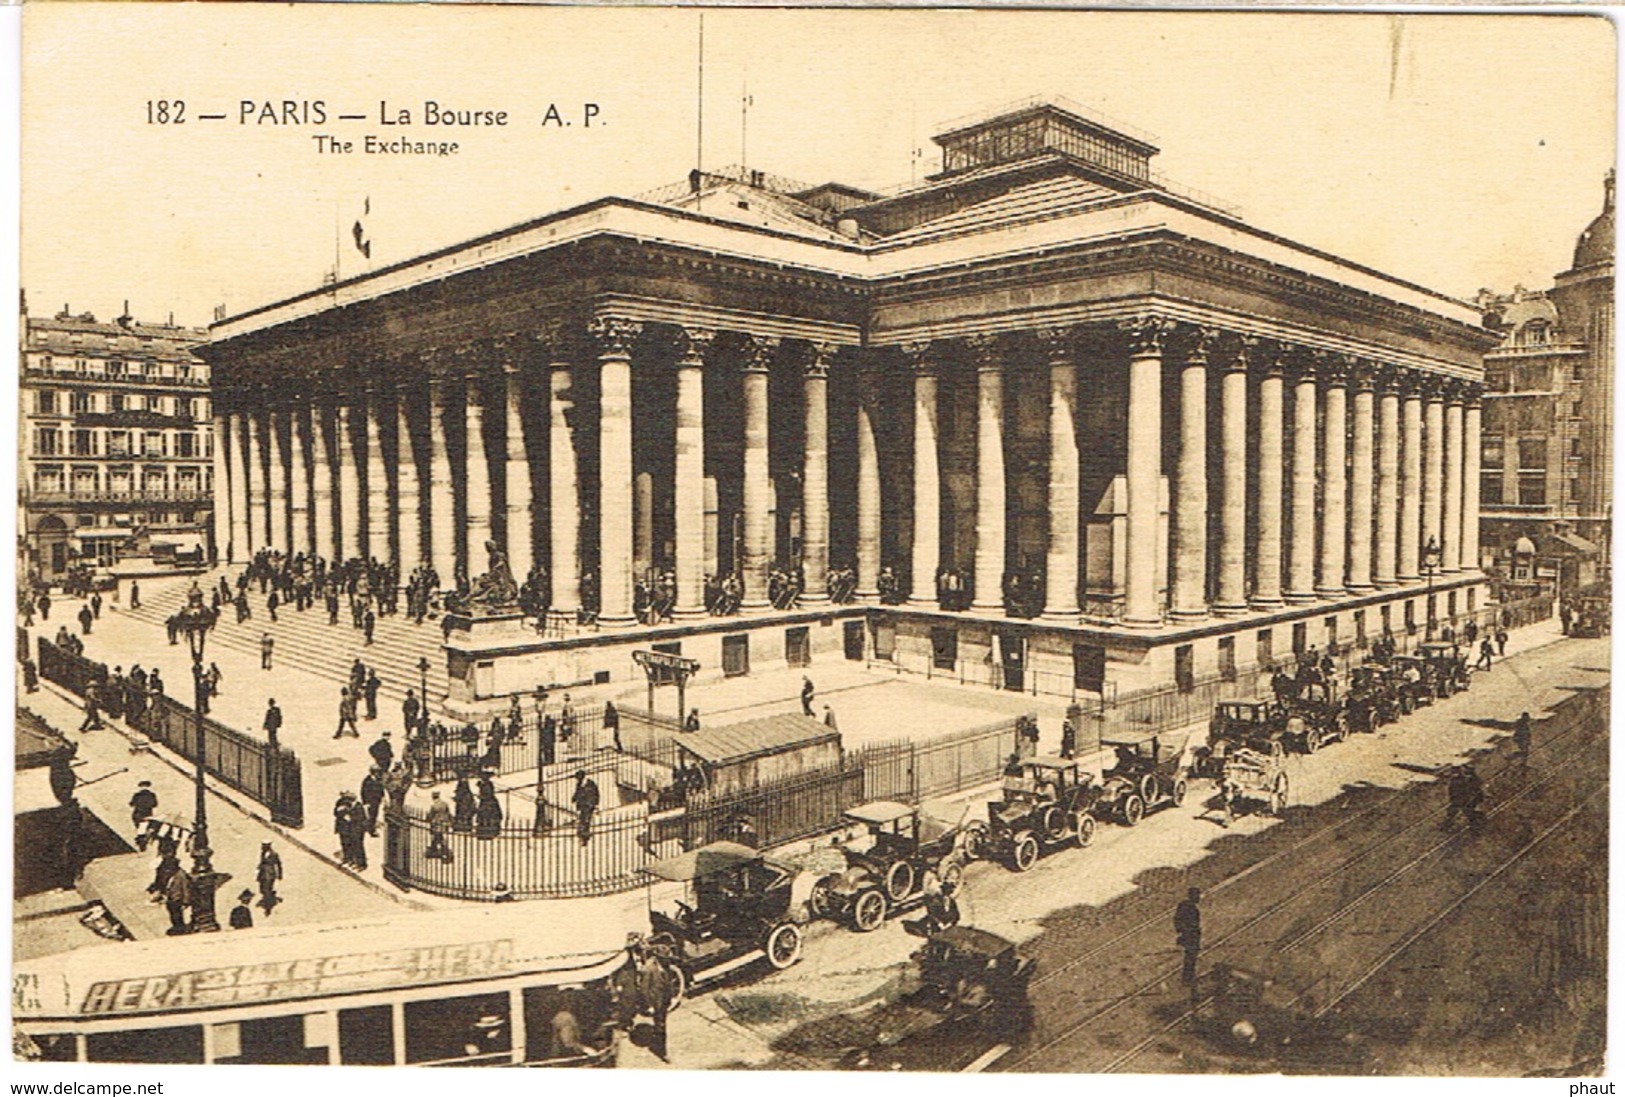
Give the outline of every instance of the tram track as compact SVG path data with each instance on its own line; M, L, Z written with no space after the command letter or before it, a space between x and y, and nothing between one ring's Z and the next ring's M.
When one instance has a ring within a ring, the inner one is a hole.
M1346 882L1348 871L1437 819L1446 809L1437 807L1395 832L1384 833L1289 895L1247 918L1206 948L1209 955L1302 900L1317 895L1331 882ZM1541 777L1525 781L1506 794L1486 815L1492 818L1530 800L1531 795L1564 775L1566 763L1587 751L1606 729L1593 720L1577 719L1545 741L1543 751L1579 732L1578 745L1549 761ZM1178 964L1159 968L1155 978L1137 980L1135 986L1040 1044L1021 1049L1020 1056L1000 1069L1017 1069L1136 1001L1178 974ZM1293 950L1344 920L1369 901L1462 836L1460 831L1434 843L1371 885L1283 945L1273 946ZM1209 887L1208 894L1234 883L1264 866L1297 852L1344 826L1387 806L1402 790L1359 813L1321 830ZM1154 925L1166 930L1167 912L1160 912L1046 974L1033 985L1050 982L1094 958L1114 950ZM1501 780L1523 770L1509 759L1489 779ZM1171 950L1159 946L1131 958L1143 962ZM1120 1058L1128 1062L1139 1052L1133 1051ZM1115 1069L1120 1063L1113 1061L1103 1069Z

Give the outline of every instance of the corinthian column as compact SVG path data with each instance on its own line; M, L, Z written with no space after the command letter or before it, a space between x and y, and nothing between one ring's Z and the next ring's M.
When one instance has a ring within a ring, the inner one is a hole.
M266 546L268 541L268 528L264 468L260 439L259 414L258 409L250 409L245 415L247 422L246 442L247 528L247 559L251 560L256 552Z
M1463 403L1460 386L1451 382L1448 388L1448 400L1444 411L1445 443L1443 462L1443 515L1441 541L1441 571L1446 574L1460 573L1461 567L1461 552L1464 455L1463 432Z
M453 474L446 440L453 412L448 399L447 384L443 377L433 376L428 380L430 408L428 427L429 453L429 490L427 494L428 511L425 522L430 538L430 561L443 589L455 588L458 535L455 520Z
M504 363L504 442L505 528L506 550L510 566L518 582L525 583L534 565L531 467L525 438L523 408L523 385L519 368L514 362Z
M312 552L310 488L307 455L310 415L304 408L296 404L290 414L289 429L290 503L290 552Z
M911 362L913 373L913 516L910 603L920 606L937 606L936 571L939 560L940 538L940 494L937 440L937 386L936 363L929 355L930 343L905 344L902 349Z
M621 317L601 315L590 321L589 332L597 342L600 377L600 489L599 520L600 624L609 627L626 627L637 623L633 611L633 489L631 367L632 346L642 328L641 323Z
M1161 318L1148 316L1124 321L1121 326L1130 339L1127 372L1128 402L1126 486L1127 533L1124 625L1151 629L1161 624L1157 595L1157 550L1159 495L1162 460L1161 374L1163 349L1173 325Z
M314 551L325 559L335 560L339 554L333 517L333 485L334 481L326 420L326 407L323 396L314 396L309 409L309 425L311 445L312 485L312 524Z
M1005 569L1006 523L1003 424L1003 383L1002 362L996 335L972 336L967 342L976 361L978 408L977 446L976 525L975 529L973 611L997 615L1003 611L1003 581Z
M1282 542L1284 533L1284 453L1285 445L1284 382L1285 351L1272 345L1267 351L1259 392L1260 409L1257 448L1259 462L1257 540L1255 555L1255 584L1253 604L1260 609L1271 609L1283 604Z
M340 529L344 559L356 559L362 556L365 548L361 533L361 516L363 511L355 452L357 408L346 403L339 408L338 467L339 477Z
M471 580L485 571L487 560L485 545L493 539L491 481L484 435L484 399L480 374L470 372L464 377L465 447L465 476L464 480L466 521L464 529L463 559L467 574Z
M1348 590L1356 592L1372 590L1373 480L1375 469L1374 444L1374 406L1373 377L1369 366L1361 366L1355 377L1356 389L1353 402L1353 430L1350 463L1350 521L1348 537Z
M1376 538L1376 557L1374 583L1380 589L1390 588L1398 584L1398 557L1400 510L1400 411L1399 378L1396 371L1390 368L1382 371L1380 378L1380 397L1377 454L1377 478L1375 512Z
M1040 329L1037 335L1049 366L1048 539L1045 566L1045 603L1043 614L1045 619L1074 622L1081 612L1078 597L1079 575L1079 527L1080 519L1079 452L1076 434L1077 370L1073 357L1073 330L1066 328Z
M389 497L380 418L380 394L376 388L369 387L366 393L365 443L366 447L366 538L364 551L369 559L388 560L390 556L389 533Z
M674 464L674 523L676 598L673 617L696 618L705 614L705 497L704 376L706 358L715 340L714 330L691 328L683 330L676 367L675 459Z
M1326 363L1327 385L1324 414L1324 456L1321 473L1323 489L1321 550L1316 593L1320 598L1334 598L1344 593L1346 584L1347 512L1347 412L1348 360L1340 356L1331 356Z
M1414 582L1420 579L1420 550L1422 542L1423 450L1423 416L1421 391L1416 376L1403 376L1404 392L1402 410L1403 441L1397 578L1401 582Z
M283 448L281 442L279 416L275 408L268 408L266 412L269 484L269 522L267 542L273 549L287 553L290 545L287 487L287 468L283 459Z
M772 552L772 529L770 519L771 488L769 470L768 372L779 342L776 338L752 336L745 350L742 366L744 428L743 481L743 594L741 609L758 611L768 609L768 573Z
M1179 620L1195 620L1207 616L1206 596L1208 508L1207 475L1207 358L1216 332L1199 329L1181 372L1180 411L1179 426L1180 440L1176 470L1172 522L1173 601L1171 615Z
M857 472L856 595L865 602L878 598L878 581L881 564L881 534L882 488L875 431L878 417L878 381L867 363L858 378L857 435L858 468Z
M247 467L244 456L245 415L241 412L233 412L230 417L230 435L216 443L225 447L229 479L230 531L230 559L234 564L251 560L247 482Z
M1300 361L1293 402L1293 444L1291 510L1291 535L1288 558L1287 601L1291 603L1306 603L1314 600L1314 578L1316 538L1315 495L1318 474L1316 458L1316 400L1317 396L1316 361L1305 354Z
M1481 567L1479 534L1480 530L1481 426L1481 389L1477 386L1470 386L1465 395L1467 402L1464 415L1464 453L1462 525L1460 563L1463 570L1478 572Z
M576 452L572 421L577 413L572 387L572 364L560 331L541 336L548 346L549 366L549 570L551 578L551 607L571 614L580 608L580 504Z
M1425 546L1431 543L1443 549L1444 441L1444 405L1442 385L1437 378L1430 378L1425 387L1424 419L1421 544Z
M1249 359L1253 351L1253 340L1242 340L1233 344L1234 349L1226 357L1226 367L1221 380L1221 441L1222 453L1218 584L1214 612L1221 616L1238 616L1247 610L1246 559L1248 444L1247 417Z
M838 348L834 344L813 343L811 356L805 364L804 391L805 438L803 476L803 566L805 581L804 602L821 603L828 600L829 532L828 441L828 412L827 399L829 366Z
M220 410L216 401L212 421L213 509L213 546L215 563L226 564L230 558L231 519L230 512L229 450L227 444L227 417Z
M424 560L420 503L420 482L411 425L411 391L404 383L396 391L397 421L397 518L399 545L399 560L403 582Z

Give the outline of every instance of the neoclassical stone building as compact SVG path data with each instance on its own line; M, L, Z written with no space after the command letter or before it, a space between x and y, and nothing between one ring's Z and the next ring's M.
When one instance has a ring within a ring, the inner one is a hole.
M1030 102L939 134L944 169L919 187L885 196L834 183L808 188L756 172L694 173L687 183L638 199L606 198L218 322L204 353L215 369L220 556L240 562L262 547L432 563L443 579L484 570L487 539L505 549L517 575L545 566L558 609L595 602L599 626L573 635L485 643L452 636L452 670L473 696L632 670L627 650L659 642L726 669L823 656L929 661L1025 688L1101 690L1228 672L1299 648L1420 622L1428 598L1443 616L1484 599L1477 542L1482 354L1497 341L1472 306L1271 234L1153 177L1154 144L1069 105ZM635 622L634 584L656 567L676 574L675 619L657 627ZM799 610L770 612L767 579L773 566L803 570L806 590ZM726 620L705 614L706 577L739 575L744 612ZM831 567L855 569L857 604L832 606L824 593ZM891 573L901 604L878 603Z

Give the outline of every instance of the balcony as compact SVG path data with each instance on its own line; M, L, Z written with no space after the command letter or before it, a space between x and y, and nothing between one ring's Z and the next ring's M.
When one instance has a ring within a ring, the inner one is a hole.
M26 501L31 504L46 505L77 505L88 504L142 506L165 504L207 504L212 502L212 492L192 489L156 490L150 491L110 489L106 490L40 490L27 493Z
M149 410L125 410L106 412L76 412L73 417L75 426L83 428L99 427L145 429L160 429L167 428L190 429L197 425L196 421L186 414L167 415Z

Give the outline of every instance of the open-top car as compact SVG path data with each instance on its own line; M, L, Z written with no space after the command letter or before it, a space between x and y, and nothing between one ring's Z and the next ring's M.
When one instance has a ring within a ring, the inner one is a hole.
M1001 799L988 803L988 826L985 834L976 835L970 848L976 856L1002 859L1018 873L1032 868L1043 850L1073 839L1083 847L1091 843L1095 829L1094 808L1101 789L1075 760L1051 756L1039 756L1012 760L1003 777Z
M1353 668L1345 709L1350 730L1369 733L1383 725L1397 720L1401 713L1399 690L1386 667L1374 664Z
M1437 696L1436 671L1428 661L1416 655L1405 654L1393 656L1391 675L1397 680L1402 712L1407 714L1417 708L1431 704Z
M1467 660L1456 643L1448 641L1432 641L1418 645L1417 654L1433 671L1432 682L1436 696L1443 698L1466 690L1469 684Z
M681 988L712 980L763 957L775 970L794 965L801 955L804 924L810 919L809 900L815 881L810 875L745 846L730 842L716 842L651 865L645 871L654 879L684 883L686 898L675 901L675 913L650 910L651 932L644 943L678 978Z
M934 933L913 956L921 986L921 997L951 1017L964 1017L1000 1009L1017 1008L1026 1005L1028 985L1033 974L1034 960L1020 955L1015 944L991 932L973 927L955 926Z
M1285 731L1286 737L1306 753L1314 753L1326 744L1346 739L1349 729L1345 699L1329 684L1315 693L1287 701L1288 720Z
M1187 768L1182 745L1177 749L1161 742L1160 737L1153 735L1140 738L1105 739L1101 743L1115 752L1115 762L1103 773L1100 793L1092 806L1098 818L1114 820L1128 826L1135 826L1148 811L1166 805L1178 806L1184 802L1187 790Z
M915 806L894 801L876 801L856 806L843 814L846 823L863 828L865 835L842 848L846 869L821 877L811 893L811 909L815 915L845 919L858 931L869 932L881 926L888 914L924 899L926 872L935 871L943 883L957 885L974 846L981 844L988 827L980 820L967 820L967 807L937 801Z

